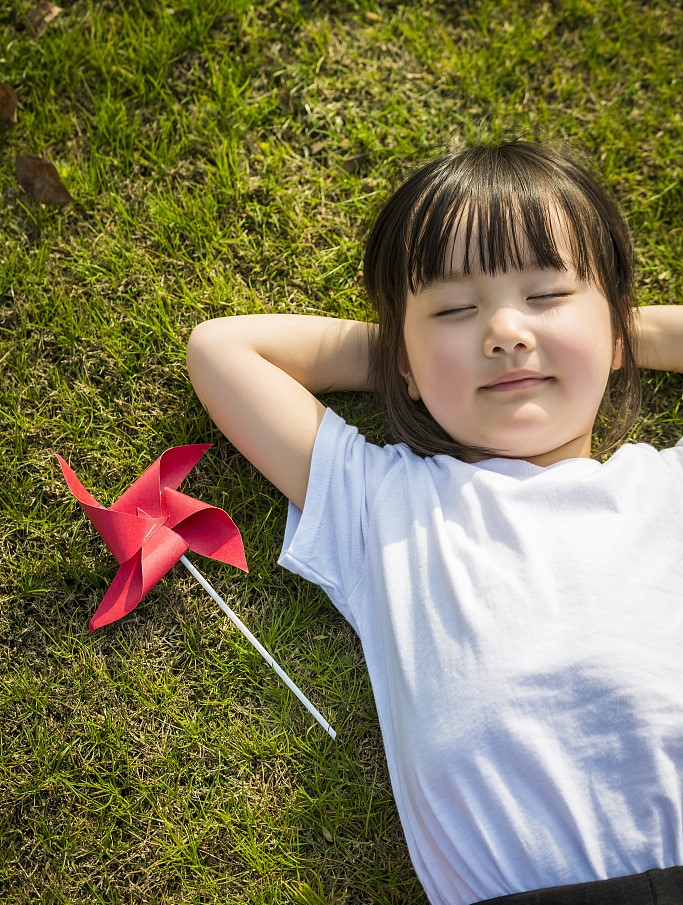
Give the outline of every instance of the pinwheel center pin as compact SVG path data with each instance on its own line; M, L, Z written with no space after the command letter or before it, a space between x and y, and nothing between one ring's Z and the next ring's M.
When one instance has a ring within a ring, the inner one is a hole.
M162 520L157 520L152 523L143 540L143 544L151 535L157 528L162 527L168 522L168 517L166 517ZM137 512L139 517L147 519L151 519L152 517L138 507Z
M178 492L178 486L208 449L211 444L194 444L167 449L109 508L104 507L88 492L62 457L57 457L68 486L118 562L120 567L89 624L90 632L114 621L131 612L151 588L179 561L185 566L332 738L336 738L336 732L184 554L189 550L248 571L242 540L238 529L225 511Z

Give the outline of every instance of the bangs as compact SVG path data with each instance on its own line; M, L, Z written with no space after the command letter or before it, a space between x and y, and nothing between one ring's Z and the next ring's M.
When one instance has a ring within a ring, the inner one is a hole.
M580 280L591 280L595 277L590 248L605 244L595 233L599 227L594 213L576 186L558 184L557 176L520 167L515 160L495 161L484 159L468 173L448 176L418 198L411 215L405 222L405 247L404 273L407 286L413 294L432 281L442 279L455 270L466 276L479 272L492 275L512 269L545 268L565 270L570 263ZM565 260L568 247L571 261Z

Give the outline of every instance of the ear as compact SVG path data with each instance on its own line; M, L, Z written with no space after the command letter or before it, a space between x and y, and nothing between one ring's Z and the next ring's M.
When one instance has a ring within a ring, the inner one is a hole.
M402 350L399 356L399 361L398 366L399 372L406 382L409 396L413 401L418 401L420 398L420 394L409 366L405 350Z

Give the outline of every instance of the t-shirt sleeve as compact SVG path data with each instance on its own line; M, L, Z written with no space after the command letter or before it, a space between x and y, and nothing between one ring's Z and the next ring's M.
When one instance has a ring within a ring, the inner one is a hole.
M667 464L675 469L680 473L683 469L683 437L672 448L663 450L660 454Z
M367 442L356 430L328 408L320 427L314 448L305 504L302 512L290 502L283 546L278 564L320 586L355 630L359 629L348 605L349 598L363 576L366 564L366 541L370 502L393 459L391 447L381 448Z

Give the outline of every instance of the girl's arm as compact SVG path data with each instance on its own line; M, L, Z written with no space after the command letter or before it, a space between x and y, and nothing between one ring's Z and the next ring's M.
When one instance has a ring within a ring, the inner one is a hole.
M375 328L370 324L324 317L293 315L251 315L221 318L200 324L192 332L187 349L187 366L194 389L218 427L240 452L300 509L304 503L314 442L325 409L313 394L334 390L363 390L368 388L369 342Z
M656 305L636 308L636 319L638 339L637 359L639 367L660 370L683 372L683 305Z

